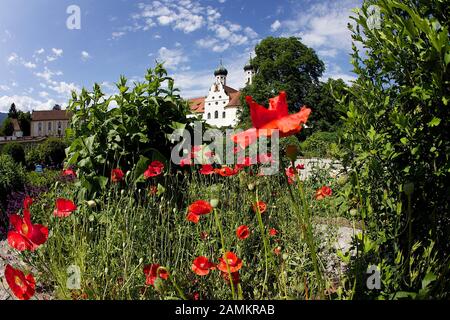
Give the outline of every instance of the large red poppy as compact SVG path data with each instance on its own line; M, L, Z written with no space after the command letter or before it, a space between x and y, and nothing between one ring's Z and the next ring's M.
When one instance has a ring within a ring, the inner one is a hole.
M249 230L248 226L244 225L242 225L238 227L236 231L236 234L239 239L243 240L248 238L250 234L250 230Z
M215 267L215 265L208 260L209 259L203 256L201 256L196 258L193 262L192 267L192 271L198 275L200 276L204 276L208 275L211 269Z
M241 269L242 265L242 260L237 257L237 255L232 252L226 252L224 256L226 258L219 258L220 263L216 266L220 271L228 273L227 263L231 273L233 273L237 272Z
M266 108L254 102L252 97L248 96L245 98L250 108L250 113L253 125L253 128L232 136L233 141L244 148L256 141L258 137L263 136L271 137L275 130L278 130L280 137L285 137L296 134L301 131L302 125L306 123L311 112L311 109L304 107L296 114L289 114L286 96L286 92L280 92L279 96L276 97L269 100L269 108Z
M24 218L22 219L19 215L15 214L10 216L10 223L13 228L12 230L8 232L7 239L9 245L14 248L20 251L30 250L33 251L46 242L48 238L48 228L42 225L38 224L32 224L29 209L24 209Z
M324 186L322 187L316 191L316 195L315 196L316 200L321 200L332 195L332 190L331 188L327 186Z
M73 211L77 210L77 206L70 200L61 198L56 200L56 208L54 211L54 216L59 217L66 217L70 216Z
M162 174L164 169L164 165L162 162L158 161L153 161L148 167L146 171L144 172L144 176L146 179L158 176Z
M34 278L32 274L25 275L21 270L14 269L11 265L7 264L4 272L6 280L11 290L16 297L21 300L28 300L34 295L36 283Z
M144 274L146 277L146 284L154 286L154 282L158 277L162 279L166 280L169 278L169 274L167 270L159 265L160 264L153 264L149 265L145 265L143 270Z
M111 180L113 183L117 183L123 180L124 176L124 172L119 168L115 168L117 169L113 169L111 173Z

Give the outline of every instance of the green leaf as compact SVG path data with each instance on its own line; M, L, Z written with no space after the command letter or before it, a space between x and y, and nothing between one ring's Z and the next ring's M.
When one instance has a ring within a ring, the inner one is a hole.
M428 124L429 127L434 127L439 125L441 121L441 119L436 117L434 117Z

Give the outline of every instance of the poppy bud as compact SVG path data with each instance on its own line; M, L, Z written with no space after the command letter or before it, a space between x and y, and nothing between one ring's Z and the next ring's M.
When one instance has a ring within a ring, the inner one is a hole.
M248 184L248 189L251 191L253 191L255 187L256 186L252 183Z
M295 145L288 145L286 148L286 156L292 161L296 161L299 154L299 150L297 146Z
M143 258L140 258L139 260L139 264L142 264L143 262Z
M211 198L210 203L213 208L217 208L219 204L219 199L212 199Z
M96 203L94 200L91 200L87 201L88 206L91 208L95 208L97 204Z

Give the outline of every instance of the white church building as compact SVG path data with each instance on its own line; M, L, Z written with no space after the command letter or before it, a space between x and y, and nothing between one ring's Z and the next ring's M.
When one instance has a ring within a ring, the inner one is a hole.
M220 67L214 72L215 79L214 83L210 87L208 95L203 97L195 98L189 100L192 114L191 117L201 116L204 121L210 125L218 127L233 127L237 124L238 118L238 111L241 107L240 98L241 92L226 85L228 72L221 63ZM250 63L244 67L245 75L245 84L248 85L252 84L252 81L255 74L255 69L252 65L250 59Z

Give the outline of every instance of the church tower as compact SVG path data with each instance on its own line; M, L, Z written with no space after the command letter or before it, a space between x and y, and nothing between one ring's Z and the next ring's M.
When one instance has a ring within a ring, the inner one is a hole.
M223 66L223 65L221 60L219 68L215 70L214 74L216 78L216 84L222 84L222 86L226 86L226 80L228 73L227 69Z
M250 59L248 64L244 67L245 77L245 85L251 85L253 82L253 78L256 73L255 67L253 66L252 59L251 55L250 54Z

